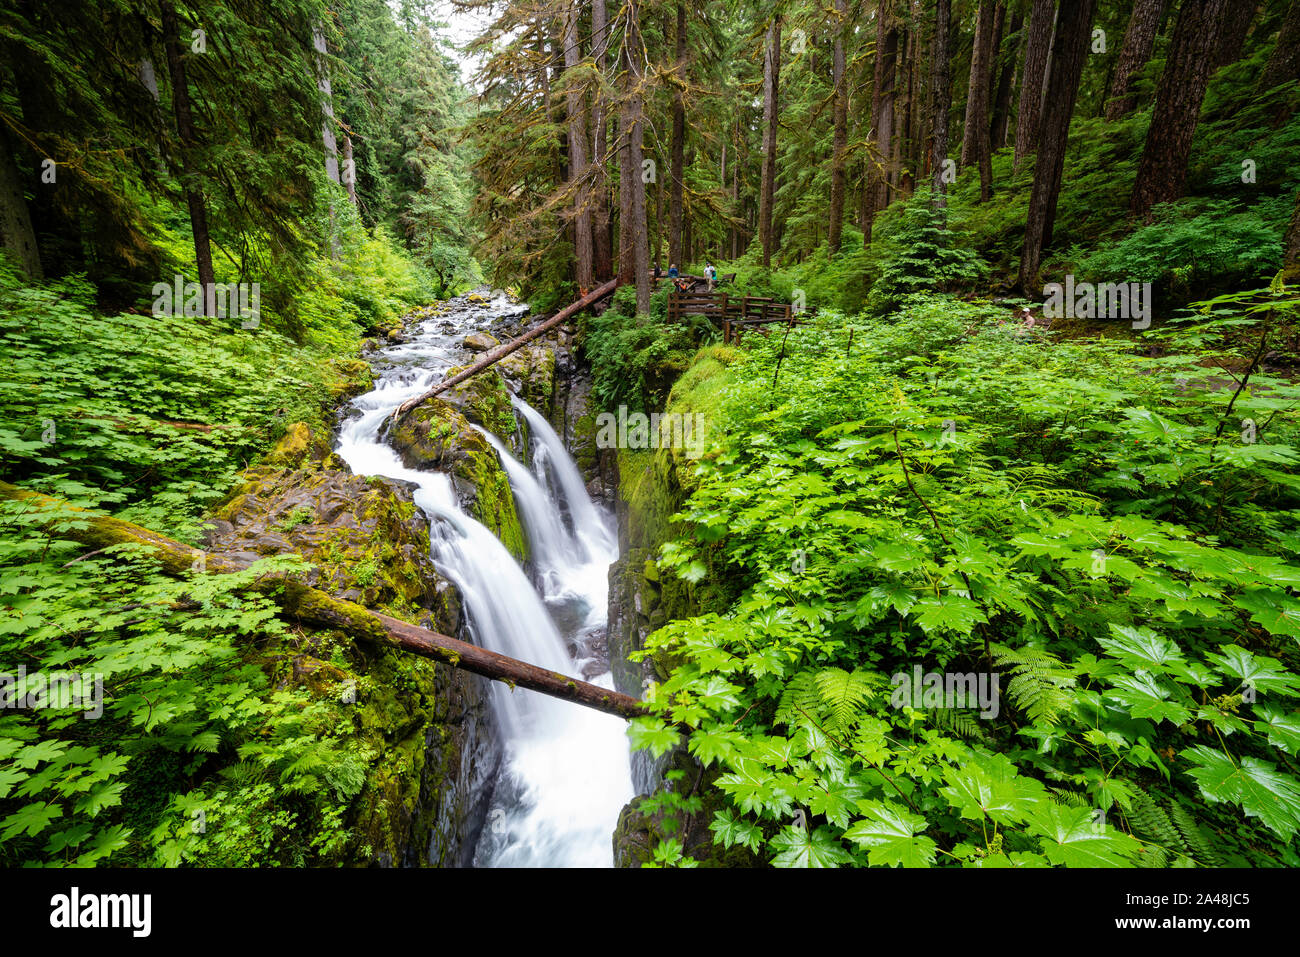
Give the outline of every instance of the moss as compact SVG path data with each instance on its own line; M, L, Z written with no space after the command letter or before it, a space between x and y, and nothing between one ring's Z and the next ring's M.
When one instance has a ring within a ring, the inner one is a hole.
M374 386L373 370L367 362L358 358L335 358L330 361L325 384L331 400L336 405L344 400L371 390Z
M484 437L472 428L460 408L440 399L433 399L413 409L401 422L391 435L392 443L409 467L444 471L451 476L466 510L477 520L493 531L513 556L521 560L528 558L528 541L516 509L508 478L494 450Z
M442 400L460 411L468 421L481 426L508 443L514 441L517 425L508 390L499 372L492 367L469 378L444 394ZM457 367L448 371L448 376L454 376L467 367Z

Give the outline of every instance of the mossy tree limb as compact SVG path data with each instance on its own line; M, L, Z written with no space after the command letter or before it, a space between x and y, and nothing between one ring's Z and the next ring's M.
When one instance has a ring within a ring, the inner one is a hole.
M290 575L271 573L247 586L277 604L288 616L304 623L343 631L355 639L404 651L496 680L629 719L647 713L645 707L635 698L509 657L370 610L307 585ZM150 547L165 571L179 576L200 563L207 573L234 573L248 566L219 554L209 554L143 527L93 511L76 508L61 500L0 481L0 498L23 502L38 510L51 510L52 533L98 550L123 543ZM75 513L75 521L69 521L70 513Z

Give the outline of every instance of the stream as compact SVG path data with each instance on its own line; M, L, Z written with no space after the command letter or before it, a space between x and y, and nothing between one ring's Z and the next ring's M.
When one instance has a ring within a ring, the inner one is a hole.
M439 572L459 587L473 643L533 664L613 688L604 649L609 565L617 558L617 539L611 518L591 500L574 461L545 417L516 397L516 417L529 425L531 464L519 461L497 437L483 432L502 460L531 546L536 584L490 530L463 511L447 474L407 468L379 435L385 419L404 401L429 389L451 368L467 361L464 336L527 311L499 293L483 303L463 297L449 301L450 309L408 330L407 338L368 356L376 375L375 389L354 399L335 450L358 475L377 475L415 483L414 501L429 519L432 556ZM626 726L621 719L494 681L491 698L504 756L486 822L474 854L475 867L609 867L613 864L612 837L619 811L633 796Z

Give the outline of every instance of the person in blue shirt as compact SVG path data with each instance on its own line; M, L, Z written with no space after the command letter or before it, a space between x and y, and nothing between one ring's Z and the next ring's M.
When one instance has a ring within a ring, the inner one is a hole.
M669 278L674 278L678 277L679 273L678 268L676 264L671 264L668 273Z

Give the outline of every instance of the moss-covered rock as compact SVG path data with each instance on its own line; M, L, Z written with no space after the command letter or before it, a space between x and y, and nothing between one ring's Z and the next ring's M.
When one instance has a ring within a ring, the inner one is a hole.
M369 391L374 387L373 369L365 360L358 358L335 358L330 361L331 377L327 382L330 398L335 404Z
M682 856L694 859L700 867L744 868L761 866L761 862L743 844L727 848L714 841L709 825L716 811L723 809L725 803L719 792L707 787L720 772L702 769L686 754L677 752L671 760L671 769L681 772L677 781L668 786L682 789L701 798L703 807L694 813L647 807L647 797L635 797L620 813L613 839L614 862L616 867L639 867L654 859L654 851L661 841L674 840L682 844Z
M294 422L287 427L284 435L263 458L262 465L280 468L313 468L319 465L333 466L330 444L327 434L322 430L314 430L303 422Z
M352 860L383 865L467 865L486 812L500 755L491 718L488 682L473 675L392 649L361 643L338 631L298 629L252 652L271 675L274 688L305 687L316 695L346 703L341 712L351 724L349 738L369 756L364 785L344 811ZM459 597L452 585L438 575L431 561L428 529L405 484L328 469L308 452L296 468L264 466L246 471L241 484L214 515L207 548L246 561L271 554L297 553L316 566L309 582L327 591L448 634L464 636ZM292 428L276 458L287 462L314 445L309 435Z
M414 469L443 471L450 476L463 508L480 522L492 530L511 553L521 560L528 558L528 541L516 509L508 478L495 451L482 434L470 427L470 421L460 408L438 397L422 403L404 417L387 437L406 465Z
M552 347L531 344L520 349L501 360L497 365L501 375L514 393L520 397L549 420L553 420L554 402L556 387L556 353Z
M463 341L463 344L466 349L473 352L485 352L498 346L501 343L496 338L487 332L477 331L466 336Z

